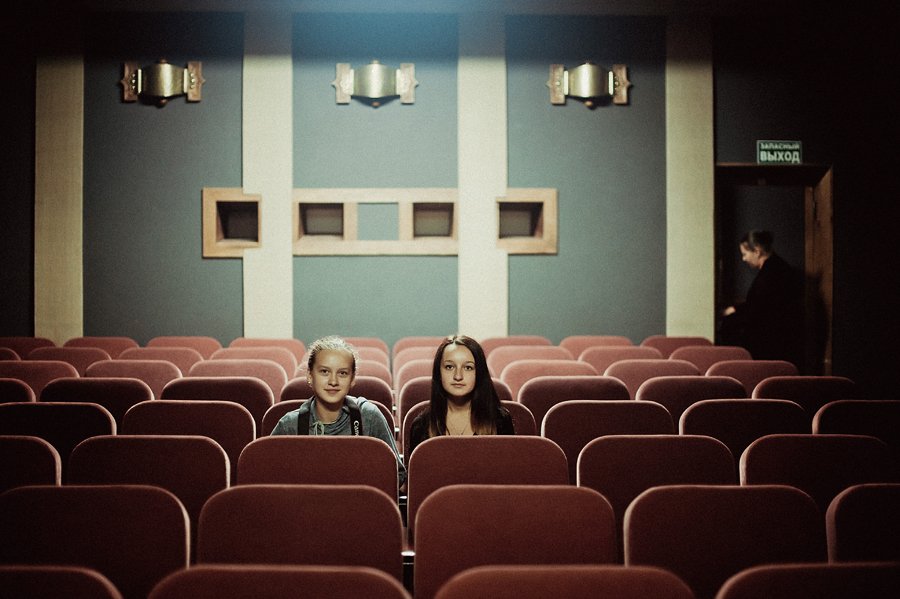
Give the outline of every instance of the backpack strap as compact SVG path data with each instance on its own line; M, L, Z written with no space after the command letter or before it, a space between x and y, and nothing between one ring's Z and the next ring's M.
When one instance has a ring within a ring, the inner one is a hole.
M363 430L361 412L357 400L346 396L344 401L349 409L351 424L351 435L355 436L359 436L363 435ZM298 415L298 426L297 435L308 435L310 418L310 411L312 408L310 399L304 403L308 408L306 412L301 411Z

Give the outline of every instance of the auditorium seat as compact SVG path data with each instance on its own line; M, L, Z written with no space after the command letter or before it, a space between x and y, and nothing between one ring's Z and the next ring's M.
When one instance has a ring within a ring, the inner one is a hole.
M357 376L373 376L381 379L393 388L393 378L389 368L379 361L360 359L357 365ZM304 370L303 376L305 376L305 372Z
M34 349L40 347L52 347L57 345L53 341L45 337L23 336L0 336L0 347L12 349L20 358L24 358Z
M900 483L870 483L849 486L838 494L830 503L826 511L826 534L828 546L829 562L884 561L900 562L900 495Z
M386 342L382 338L371 336L350 336L342 338L348 343L357 349L361 347L370 347L380 349L386 354L388 354L390 350Z
M401 350L410 347L431 347L433 352L439 347L446 337L442 336L406 336L398 339L392 346L391 352L392 364Z
M530 380L539 376L595 376L599 374L590 364L576 360L554 360L550 361L529 359L515 361L506 366L500 375L500 379L509 386L514 400L518 401L520 389Z
M165 386L160 397L162 399L180 400L229 401L237 403L245 407L253 417L258 431L261 429L262 419L266 412L275 402L275 398L270 387L265 382L258 378L250 376L190 376L173 380Z
M900 400L836 400L821 407L815 414L812 424L812 433L817 434L853 434L874 436L885 442L891 450L896 464L900 469Z
M572 355L576 358L580 356L583 351L591 347L604 346L633 346L632 340L626 336L614 335L571 335L564 338L560 341L559 346L569 350Z
M358 566L223 564L201 564L175 572L156 585L148 599L280 599L300 596L309 599L412 599L398 580L385 573L370 567Z
M576 484L577 465L578 457L584 447L592 440L607 435L667 435L676 433L670 414L661 405L651 402L637 402L630 400L568 400L551 407L544 419L541 435L557 443L567 457L569 480L572 484Z
M77 566L45 565L0 565L0 588L4 593L3 597L16 597L32 599L55 599L63 595L68 599L123 599L122 595L110 580L94 569Z
M703 345L695 346L691 345L678 347L672 351L669 357L672 359L682 359L691 362L697 367L701 374L706 372L710 366L718 362L726 360L745 360L752 359L750 352L741 346L719 345Z
M694 365L687 361L670 359L624 359L610 365L603 374L607 376L612 376L621 380L628 389L631 397L636 399L638 390L642 384L650 378L664 376L697 376L701 374Z
M647 599L695 599L692 593L685 583L672 573L660 568L640 566L574 564L568 565L502 565L480 566L462 571L443 584L436 595L436 599L471 599L475 597L489 597L493 599L545 599L551 597L570 599Z
M615 528L612 510L607 500L594 490L566 485L494 485L464 484L448 486L434 492L423 503L416 522L415 543L414 591L416 599L433 599L441 587L456 575L474 567L486 565L520 565L545 566L555 564L607 564L615 562ZM478 596L493 596L482 592ZM565 596L554 592L551 596Z
M731 377L719 376L691 375L680 376L666 375L649 378L639 386L634 398L639 401L653 401L662 405L670 412L674 423L678 423L682 414L689 406L698 401L709 399L735 399L747 397L743 386L738 380Z
M395 500L380 490L364 485L257 485L240 485L221 491L208 500L202 511L199 524L197 562L201 564L287 564L365 566L376 568L400 580L402 571L402 528L400 512Z
M0 495L0 558L0 564L55 564L87 567L99 571L119 590L125 599L145 599L157 582L170 573L188 566L189 558L188 518L184 506L173 494L159 487L136 485L66 485L59 487L46 486L20 487Z
M719 590L716 599L837 599L883 599L895 595L900 586L900 563L856 563L840 564L818 563L774 564L761 565L745 569L729 578Z
M686 582L698 599L712 599L725 581L734 574L755 565L771 563L822 562L826 559L825 538L821 512L811 498L800 490L788 486L672 485L651 488L640 494L626 509L624 528L625 566L656 566L669 570Z
M231 465L223 448L209 437L180 435L113 435L92 437L82 442L72 451L66 483L78 485L129 484L150 485L163 488L174 494L184 506L188 514L193 547L201 509L207 500L217 492L229 486Z
M437 343L433 346L418 346L408 347L399 351L394 358L392 364L392 370L393 378L396 379L400 368L408 362L412 360L433 360L439 343Z
M646 347L652 347L659 350L662 354L664 358L668 358L677 348L687 346L712 346L713 344L711 340L705 337L699 336L656 335L651 335L642 340L640 345Z
M679 434L705 435L718 439L728 447L735 459L736 469L742 453L753 441L766 435L779 433L792 434L803 434L809 431L806 414L798 404L787 400L741 399L710 399L696 402L687 408L682 415L679 424Z
M61 460L58 451L47 441L39 437L28 435L4 435L0 436L0 493L15 487L33 485L61 485Z
M517 360L529 359L544 360L573 360L577 358L567 349L558 346L548 345L508 345L495 348L486 359L489 370L492 376L499 376L507 365Z
M256 427L253 417L246 408L234 402L226 401L162 400L153 400L134 405L125 415L120 434L127 435L197 435L209 437L218 443L228 456L231 466L231 478L232 484L236 477L236 466L242 449L255 438Z
M0 378L0 403L25 402L33 402L37 400L34 392L28 384L22 380L17 378Z
M209 359L213 352L221 348L221 344L217 339L207 336L175 335L173 336L158 336L150 339L146 344L147 347L187 347L192 348L199 352L205 359Z
M299 409L302 404L309 398L304 399L283 399L269 408L263 416L262 425L259 436L261 438L270 435L272 431L282 417L289 412ZM378 402L371 402L378 407L385 419L390 430L396 430L395 422L390 408Z
M272 392L273 399L280 397L282 389L289 379L280 364L271 360L246 358L247 359L210 359L194 364L185 377L255 377L265 382Z
M887 445L873 437L857 435L844 435L806 434L800 435L775 434L762 437L749 445L740 458L741 485L758 485L775 484L790 485L804 491L814 499L824 513L832 499L845 489L855 484L882 482L898 482L897 469Z
M397 390L397 420L401 426L401 441L409 430L405 424L408 414L412 407L420 403L430 401L432 380L430 375L414 378Z
M236 359L234 360L249 359L263 359L270 360L280 365L283 369L286 377L288 377L296 371L298 363L297 359L291 351L283 347L247 346L241 346L237 347L227 347L217 350L210 356L209 360Z
M41 360L62 361L71 364L77 371L80 376L84 376L87 367L95 362L112 359L110 355L106 350L96 347L80 347L71 346L67 347L43 347L32 350L24 359L31 360Z
M409 458L407 494L409 540L414 538L418 508L426 498L439 488L454 484L555 485L568 485L568 470L565 455L557 445L548 439L536 436L446 436L430 438L418 445Z
M153 390L143 381L136 378L112 377L86 377L82 378L60 378L50 382L43 390L40 398L40 402L83 402L99 404L108 410L115 420L117 428L121 428L124 415L132 406L143 401L154 399Z
M509 335L505 336L489 337L481 340L480 344L487 358L493 350L498 347L510 345L538 345L549 346L553 345L552 341L544 336L536 335Z
M55 379L65 377L79 377L77 369L69 363L56 360L20 360L16 361L0 361L0 378L11 378L21 380L31 388L36 398L40 396L41 392L46 384Z
M85 378L98 377L109 378L113 377L126 378L134 378L144 381L152 390L155 398L160 398L164 387L171 381L182 377L182 373L173 363L163 360L123 360L113 359L93 363L86 369Z
M250 337L239 337L234 339L229 343L228 347L281 347L289 350L294 356L297 363L301 362L306 351L305 344L300 340L293 338L272 338Z
M262 437L248 444L244 449L237 464L237 484L338 484L367 485L379 489L398 501L398 478L396 457L389 445L380 439L367 436L297 436Z
M82 336L69 339L63 344L63 347L90 347L102 349L108 353L111 358L116 359L122 351L128 348L138 347L140 345L133 339L126 336Z
M409 360L398 369L396 377L394 379L394 387L398 392L410 381L417 378L427 377L430 382L433 372L433 365L434 363L432 358L417 359Z
M187 374L192 366L205 358L196 350L188 347L139 347L126 349L119 355L117 359L140 360L164 360L175 364L183 375Z
M355 397L364 397L371 401L379 403L392 410L394 402L394 393L390 386L384 381L378 377L360 375L355 378L349 393ZM312 392L304 397L307 399L313 395Z
M390 359L388 353L379 348L373 347L355 347L360 359L377 361L390 369Z
M514 430L516 435L538 435L539 433L534 416L527 406L520 403L509 400L501 400L501 405L509 411L513 422Z
M654 359L658 360L663 359L663 355L655 348L630 345L624 345L620 346L600 346L590 347L584 350L577 358L581 361L586 362L594 367L598 373L602 374L608 369L610 365L621 360L644 359Z
M859 391L854 381L846 377L836 376L773 376L762 380L754 389L751 396L755 398L792 400L802 406L806 412L810 423L818 409L827 403L838 400L859 399Z
M68 461L73 448L83 440L93 436L116 434L117 430L116 422L108 410L97 404L76 402L23 402L0 404L0 435L26 435L38 437L50 443L58 452L62 469L62 480L65 480Z
M763 360L745 359L743 360L725 360L714 363L707 369L704 374L718 376L730 376L742 382L749 397L759 382L766 378L774 376L796 376L800 373L793 363L782 360Z
M736 485L738 481L732 455L725 445L709 436L672 435L607 435L588 442L577 458L577 485L594 489L602 494L610 503L616 516L617 538L623 539L623 522L626 509L639 494L654 486L681 484Z
M597 375L587 376L538 376L527 381L520 389L518 401L530 409L535 418L536 425L540 428L547 412L554 406L564 401L577 400L629 400L628 390L621 381L615 378Z
M20 360L21 358L15 351L9 348L4 347L0 347L0 360Z

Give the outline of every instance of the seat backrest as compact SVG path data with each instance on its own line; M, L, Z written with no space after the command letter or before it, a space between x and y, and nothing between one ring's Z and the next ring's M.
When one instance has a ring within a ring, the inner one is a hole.
M630 400L568 400L553 406L544 418L541 435L555 442L563 451L567 458L570 483L576 484L577 463L578 457L584 447L592 440L607 435L670 435L676 432L671 416L661 405L651 402L637 402Z
M356 348L365 347L370 347L379 349L386 353L389 353L389 347L385 341L379 337L369 336L346 336L348 337L343 337L346 342Z
M451 484L558 485L568 484L568 470L565 455L557 445L548 439L537 436L496 435L467 437L447 436L430 438L418 445L409 459L407 491L407 505L409 537L413 540L417 511L424 500L437 489Z
M373 376L381 379L393 388L393 378L390 369L381 362L376 360L372 360L360 359L357 365L357 376ZM305 376L305 369L302 375Z
M894 595L900 586L900 563L855 563L851 564L815 563L811 564L768 564L748 568L734 575L724 583L716 596L717 599L756 599L763 597L770 599L842 599L850 597L857 599L880 599Z
M728 447L735 459L736 469L741 455L748 445L757 439L766 435L779 433L792 434L800 434L807 433L809 429L806 414L798 404L785 400L739 399L710 399L696 402L687 408L682 414L679 425L680 434L705 435L718 439Z
M113 377L136 378L145 382L152 390L155 398L160 398L164 387L171 381L182 377L181 371L171 362L164 360L122 360L115 359L96 362L87 367L84 377L99 377L108 378Z
M631 339L625 336L615 335L572 335L564 338L560 341L559 346L568 349L572 355L576 358L580 356L582 352L590 347L603 346L632 346L634 345Z
M270 360L280 365L283 369L286 377L294 373L299 362L291 351L284 347L262 346L239 346L237 347L227 347L217 350L210 356L209 360L234 359L263 359Z
M701 373L705 373L711 365L717 362L725 360L739 360L752 359L750 352L742 346L718 345L688 345L679 347L673 350L669 357L673 359L680 359L688 361L694 364Z
M77 369L69 363L55 360L9 360L0 362L0 378L11 378L21 380L31 388L36 397L40 397L41 392L46 384L55 379L65 377L79 377Z
M568 349L559 346L547 345L506 345L495 348L487 359L487 364L492 376L498 376L508 364L514 361L524 359L553 360L572 360L576 358Z
M832 499L843 490L853 485L877 482L898 482L898 471L888 448L883 442L873 437L857 435L844 435L806 434L798 435L775 434L765 436L751 443L740 457L740 469L741 485L775 484L790 485L802 490L813 498L824 513Z
M598 373L602 374L608 369L610 365L621 360L653 359L658 360L663 359L662 353L658 350L652 347L628 345L622 345L620 346L594 346L586 348L578 357L579 360L591 364L595 368Z
M639 495L626 510L624 528L625 566L647 565L665 568L681 578L693 591L697 599L711 599L729 577L749 567L765 563L820 562L825 560L825 540L821 513L812 499L800 490L787 486L671 485L650 488Z
M117 429L115 420L108 410L97 404L77 402L24 402L0 404L0 435L26 435L38 437L50 443L58 452L62 468L62 480L65 480L68 460L73 448L83 440L93 436L116 434Z
M626 508L640 493L653 486L686 484L734 485L738 483L733 457L725 445L709 436L672 435L609 435L590 441L580 453L577 462L577 484L600 492L610 503L616 516L617 538L621 539Z
M398 392L410 381L417 378L426 377L430 380L433 372L433 359L429 358L422 358L420 359L413 359L406 362L397 370L397 375L394 379L395 388Z
M392 373L395 380L401 367L411 360L433 360L435 355L438 344L433 346L429 345L425 346L416 346L408 347L399 351L394 358L392 364Z
M89 438L78 445L71 454L66 484L85 485L130 484L150 485L163 488L175 495L184 506L188 514L192 539L195 535L200 512L205 502L217 492L229 486L231 465L221 446L209 437L181 435L109 435Z
M246 408L234 402L226 401L162 400L153 400L134 405L125 415L120 435L197 435L209 437L218 443L228 456L231 466L231 479L233 484L236 477L236 465L244 447L254 439L256 430L254 419Z
M859 399L856 383L847 377L835 376L773 376L762 380L754 389L751 396L755 398L776 399L787 399L799 404L806 411L810 423L816 412L825 404L835 400Z
M249 337L239 337L234 339L229 343L228 347L281 347L290 351L295 359L295 365L301 361L306 351L305 344L300 340L293 338L271 338Z
M214 351L223 347L217 339L207 336L177 335L173 336L158 336L150 339L146 344L147 347L189 347L197 350L206 360L210 357Z
M826 511L826 535L828 546L829 562L884 561L900 562L900 514L897 509L900 504L900 483L871 483L850 486L839 493L830 503Z
M15 487L33 485L61 485L61 460L58 451L47 441L38 437L27 435L0 435L0 489L0 493Z
M431 347L433 353L437 349L445 338L444 336L408 336L398 339L393 345L391 350L392 364L401 350L411 347Z
M509 400L501 400L501 405L509 411L513 422L514 431L516 435L538 435L539 433L534 416L528 408L528 407L520 403Z
M705 337L699 336L651 335L644 339L640 345L657 349L661 352L664 358L668 358L675 349L685 346L698 346L705 345L709 346L713 345L712 341Z
M500 379L509 386L514 400L518 400L520 390L528 381L539 376L595 376L599 374L594 367L587 363L576 360L553 360L547 361L543 360L526 359L515 361L507 365L500 374Z
M49 360L66 362L72 365L77 371L80 376L84 376L86 370L88 366L98 361L111 359L110 354L105 350L98 347L84 347L70 346L68 347L42 347L32 350L24 359L33 360Z
M2 336L0 339L0 347L12 349L19 357L23 359L34 349L40 347L52 347L57 345L52 340L43 337L23 336Z
M139 345L134 339L124 336L82 336L69 339L62 345L65 347L90 347L104 349L113 360L118 357L121 352L128 348L138 347Z
M607 376L612 376L621 380L628 389L631 397L636 399L638 390L643 383L649 379L662 376L697 376L701 373L694 365L687 361L670 359L626 359L615 362L609 366L603 374Z
M36 401L35 393L27 383L17 378L0 378L0 403L21 402L32 402Z
M837 400L824 405L815 414L812 424L812 433L817 434L853 434L874 436L885 442L891 450L898 467L900 467L900 400Z
M705 370L706 375L725 376L730 376L740 381L744 386L749 397L759 382L766 378L774 376L799 376L799 371L793 363L783 360L764 360L742 359L740 360L722 360L711 365Z
M428 376L416 377L405 384L397 390L397 418L401 425L401 440L407 437L408 427L406 423L407 417L412 407L420 403L430 401L432 380L430 374Z
M155 584L170 573L189 566L188 516L183 506L173 494L159 487L136 485L103 485L97 486L65 485L60 487L46 486L20 487L0 495L0 549L0 563L51 564L83 566L97 570L109 579L126 599L137 599L146 597Z
M61 589L65 590L64 596L68 599L122 599L122 595L110 580L94 569L77 566L43 565L0 565L0 589L4 590L5 597L27 597L33 599L50 599L58 595Z
M682 414L689 406L698 401L709 399L726 399L747 398L743 385L735 378L722 376L684 375L682 376L659 376L648 379L639 386L634 398L640 401L653 401L662 405L671 413L674 423L678 423Z
M368 347L365 346L356 348L358 354L361 359L376 361L382 364L386 367L390 368L390 358L388 353L381 349L376 347Z
M21 358L13 349L4 347L0 347L0 360L20 360Z
M630 397L627 389L622 382L615 378L597 375L585 375L583 376L539 376L526 381L519 390L518 401L530 409L539 429L547 412L554 406L564 401L577 400L628 400Z
M158 584L147 599L194 599L198 598L239 599L250 597L257 599L282 599L302 593L302 597L348 599L362 597L369 599L412 599L398 580L379 570L363 566L334 566L231 564L200 564L171 574Z
M393 390L387 383L379 377L360 375L355 378L350 391L351 395L365 398L383 405L390 410L393 410L394 398ZM312 393L309 394L307 398L311 397Z
M480 566L466 570L447 581L437 593L436 599L469 599L480 596L496 599L543 599L549 597L563 597L567 599L593 599L599 597L607 599L643 599L650 597L673 599L694 599L692 592L685 583L672 573L660 568L639 566L573 564L569 565L536 565L502 565Z
M175 364L183 375L189 372L190 368L196 363L205 359L196 349L185 347L138 347L125 349L116 359L141 360L164 360Z
M247 445L242 452L237 467L237 484L338 484L367 485L378 489L397 500L398 496L397 460L391 448L382 439L366 436L318 436L298 435L261 437Z
M424 501L416 522L414 584L416 599L430 599L455 575L476 566L493 565L603 564L615 562L615 531L612 510L607 501L593 490L565 485L534 486L476 485L454 485L439 489Z
M482 340L480 344L484 352L486 357L496 348L501 346L514 345L520 346L525 345L540 345L549 346L553 345L552 341L544 336L536 335L506 335L508 336L489 337Z
M280 397L282 389L287 382L288 378L282 366L276 362L267 359L246 358L242 359L210 359L194 364L186 377L255 377L265 382L271 390L273 398Z
M258 430L261 429L262 419L266 412L275 402L271 388L265 382L258 378L250 376L213 376L209 377L199 376L191 376L173 380L164 387L160 399L230 401L242 405L252 414Z
M395 500L380 490L364 485L264 485L238 485L217 493L206 503L201 514L198 538L197 563L289 564L367 566L378 569L400 580L402 564L402 527L400 511Z
M121 428L123 418L128 409L140 402L154 399L153 390L143 381L136 378L114 377L85 377L81 378L60 378L50 382L44 387L40 398L40 402L85 402L99 404L108 410L115 420L117 428Z

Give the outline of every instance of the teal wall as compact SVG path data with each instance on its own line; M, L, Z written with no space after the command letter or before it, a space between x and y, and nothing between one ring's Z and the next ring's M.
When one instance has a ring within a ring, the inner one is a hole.
M457 125L456 112L457 18L443 15L392 15L298 14L294 19L294 187L457 187ZM441 335L455 332L457 325L457 261L455 257L294 257L294 336L308 342L324 334L382 337L388 344L405 335ZM374 60L393 67L409 62L414 63L418 85L414 104L402 105L398 98L375 109L355 100L348 105L337 105L333 85L336 63L345 62L358 69ZM360 211L360 239L387 239L396 228L396 210L364 205Z
M115 13L89 16L86 22L84 176L84 331L86 335L128 335L142 344L152 337L165 334L210 335L225 343L242 334L242 277L240 259L203 259L201 239L201 191L203 187L241 187L241 109L243 33L242 16L231 14ZM202 60L204 84L202 102L189 104L180 96L164 107L121 102L122 62L132 60L148 66L161 57L178 66L193 60Z
M511 334L541 334L557 342L566 335L590 333L628 335L636 344L648 335L665 333L666 243L665 86L665 20L657 18L518 17L507 18L509 131L509 187L553 187L559 190L559 255L509 257L509 328ZM630 105L601 105L592 110L570 98L565 106L550 105L547 83L550 64L563 64L570 69L588 60L608 68L621 62L628 66Z

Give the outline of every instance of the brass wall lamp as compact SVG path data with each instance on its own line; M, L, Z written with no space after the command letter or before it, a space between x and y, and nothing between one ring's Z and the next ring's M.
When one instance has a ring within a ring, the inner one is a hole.
M627 66L622 64L615 64L609 71L589 61L567 71L564 65L558 64L550 64L550 75L547 85L550 90L550 100L552 104L565 104L567 96L582 100L587 107L592 109L596 107L598 99L604 101L611 98L612 103L621 105L628 104L628 89L631 85L627 78Z
M415 87L419 84L415 77L415 68L413 63L402 63L397 70L374 60L369 64L354 71L349 63L336 63L336 77L332 84L336 90L336 104L349 104L351 97L377 108L385 102L398 97L403 104L412 104L415 100Z
M205 81L202 76L200 61L188 62L187 67L177 67L168 63L165 59L161 59L149 67L140 68L137 62L124 62L123 67L123 77L120 81L123 87L122 102L134 102L139 101L163 107L171 98L185 94L187 102L199 102L201 98L201 88Z

